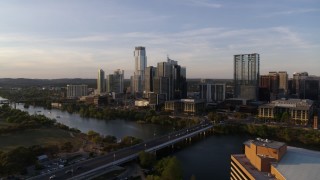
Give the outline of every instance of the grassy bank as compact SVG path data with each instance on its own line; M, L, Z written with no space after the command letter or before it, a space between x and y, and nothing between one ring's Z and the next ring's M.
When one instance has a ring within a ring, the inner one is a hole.
M0 135L0 149L5 152L8 151L12 150L20 146L29 147L29 146L38 145L44 146L49 145L60 145L66 142L72 142L73 148L77 149L81 146L82 142L82 140L77 133L73 133L73 137L70 132L65 130L59 129L55 127L50 127L52 128L29 129L17 132L5 134Z

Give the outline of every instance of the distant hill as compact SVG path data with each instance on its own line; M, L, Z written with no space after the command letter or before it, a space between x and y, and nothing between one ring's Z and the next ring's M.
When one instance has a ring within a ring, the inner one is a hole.
M68 84L84 84L88 85L88 87L92 88L96 87L96 79L82 79L78 78L72 79L31 79L19 78L15 79L11 78L1 78L0 81L0 87L7 88L14 88L21 87L19 88L35 86L36 87L52 86L57 87L63 87L67 85Z
M97 84L96 85L97 80L95 79L86 79L76 78L70 79L66 78L62 79L35 79L19 78L13 79L15 78L0 78L0 87L5 88L13 88L36 87L66 87L67 84L84 84L88 85L89 88L96 88ZM187 79L188 87L188 91L192 91L197 89L198 85L201 81L202 80L198 78L196 79ZM206 79L205 81L206 83L219 82L225 82L229 83L233 81L229 79ZM124 86L126 87L130 86L130 79L125 79L124 82Z

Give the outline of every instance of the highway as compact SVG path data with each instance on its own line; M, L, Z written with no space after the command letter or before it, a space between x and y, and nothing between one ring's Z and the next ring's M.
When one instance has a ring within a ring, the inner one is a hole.
M129 160L137 157L140 151L151 151L159 149L163 146L167 146L174 143L179 140L180 141L182 137L187 137L195 135L195 133L200 132L205 129L212 127L212 124L206 122L201 124L188 128L177 131L171 133L142 143L113 152L111 152L106 155L101 156L74 164L43 175L36 176L28 179L33 180L38 180L52 179L62 180L63 179L85 179L82 177L90 177L90 174L94 174L98 172L104 171L108 168L112 167L114 165L118 165L123 163Z

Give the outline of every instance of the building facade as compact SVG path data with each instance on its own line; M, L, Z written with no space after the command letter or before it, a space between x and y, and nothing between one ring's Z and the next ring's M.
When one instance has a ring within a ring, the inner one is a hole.
M298 98L300 91L300 81L303 77L304 78L308 76L308 73L306 72L295 72L293 75L292 86L292 90L291 94L293 94L297 96Z
M255 53L251 54L244 54L234 55L234 98L238 98L252 99L257 100L260 71L260 58L259 54Z
M192 115L197 114L204 112L205 106L205 102L201 100L189 99L183 99L179 100L165 101L165 111L167 111L177 113L183 112L183 113Z
M276 72L269 72L269 74L267 75L262 75L260 76L259 85L259 90L262 94L260 95L259 93L259 100L264 101L270 101L278 99L279 95L279 74ZM268 92L268 96L264 95L267 94ZM261 92L263 90L266 92ZM269 97L267 98L265 97Z
M154 92L157 93L162 94L166 94L167 100L179 99L186 98L187 94L186 70L186 68L179 65L178 66L178 62L173 60L168 57L166 62L159 62L157 65L157 69L154 80Z
M87 96L88 94L88 86L86 85L67 85L67 98L78 98L82 96Z
M113 74L109 74L107 77L106 83L107 91L108 92L123 93L124 91L124 70L117 69Z
M279 93L284 93L284 95L287 95L288 91L288 75L286 71L280 71L278 72L279 78Z
M150 93L153 93L154 91L154 79L156 76L156 74L157 68L152 66L150 66L145 69L145 79L144 84L145 82L144 89L144 96L145 98L149 98L150 97Z
M264 180L271 179L275 176L271 174L271 163L279 162L286 152L287 150L287 146L285 143L257 138L256 140L249 140L244 142L245 150L245 154L241 154L231 155L231 170L230 174L232 179L248 179L252 180L255 179Z
M105 72L101 69L98 70L97 86L97 94L102 94L106 92L106 85L105 76Z
M249 140L244 143L245 150L245 154L235 154L231 155L231 164L230 179L234 180L241 179L256 180L254 179L263 180L271 180L278 179L276 180L297 179L319 179L320 173L319 174L320 164L320 152L299 148L291 147L282 142L274 141L266 139L257 138L254 140Z
M314 76L304 76L299 79L299 93L297 94L299 98L304 99L308 99L316 101L319 101L319 93L320 77Z
M287 112L289 123L290 123L298 125L307 125L311 119L313 115L313 108L314 108L312 100L304 99L292 99L284 100L286 99L281 99L279 100L275 100L268 104L266 104L259 106L258 113L258 117L263 118L272 119L276 119L280 120L285 112L286 114Z
M221 83L217 83L213 84L200 84L199 87L200 95L200 99L204 100L207 102L221 102L225 100L226 92L226 85Z
M146 51L145 47L139 46L140 47L135 47L134 53L135 63L135 69L133 77L133 86L132 88L134 93L142 93L144 88L144 81L145 69L147 65L147 60Z

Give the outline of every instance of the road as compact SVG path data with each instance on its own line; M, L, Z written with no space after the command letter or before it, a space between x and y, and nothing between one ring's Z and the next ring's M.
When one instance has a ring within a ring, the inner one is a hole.
M210 123L204 122L205 123L188 128L173 132L169 134L147 141L130 147L126 148L113 152L108 153L107 155L101 156L74 164L47 174L37 176L29 179L35 180L39 180L50 179L50 177L56 177L54 179L60 180L64 179L68 179L82 174L89 171L92 171L97 168L102 167L108 164L111 165L107 167L111 167L113 165L119 160L138 153L141 151L147 150L157 146L195 132L212 125ZM103 171L106 169L104 168L96 171Z

